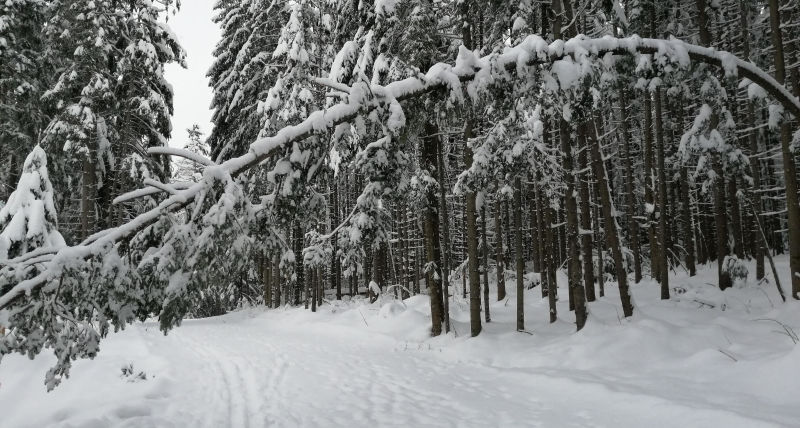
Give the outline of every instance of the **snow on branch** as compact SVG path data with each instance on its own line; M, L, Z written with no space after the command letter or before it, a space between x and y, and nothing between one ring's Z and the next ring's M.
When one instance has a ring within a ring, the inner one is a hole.
M164 155L182 157L202 165L207 166L217 165L216 163L209 159L197 153L188 150L170 147L152 147L147 150L147 153L153 155Z
M115 205L135 199L160 193L164 192L165 190L159 187L149 185L146 181L145 184L149 187L134 190L123 194L115 198L111 203ZM189 188L192 183L183 182L169 183L171 190L183 190ZM177 192L170 191L173 194Z
M378 85L356 85L348 90L348 100L324 110L316 111L301 123L280 129L274 136L259 139L251 144L249 152L218 165L209 165L206 173L221 173L236 176L268 159L273 153L317 133L325 132L366 112L443 89L457 90L455 82L468 83L467 91L471 96L477 88L495 81L508 80L512 73L534 65L547 65L568 57L575 61L596 60L608 55L652 54L654 63L668 62L679 68L688 68L692 62L705 63L723 69L727 75L748 79L762 88L796 117L800 119L800 101L770 75L751 63L744 61L729 53L686 43L678 40L647 39L636 36L625 38L606 37L595 39L580 36L566 41L558 40L548 44L544 39L533 34L514 47L481 58L465 49L460 50L455 66L440 63L432 66L426 74L407 78L382 87ZM129 237L153 223L163 214L185 207L206 189L209 183L199 182L170 196L154 208L141 214L127 223L102 233L92 242L61 249L36 276L18 283L0 297L0 309L6 308L18 298L42 286L60 273L59 266L70 260L95 256L107 251L110 245ZM150 153L181 155L178 149L161 148Z

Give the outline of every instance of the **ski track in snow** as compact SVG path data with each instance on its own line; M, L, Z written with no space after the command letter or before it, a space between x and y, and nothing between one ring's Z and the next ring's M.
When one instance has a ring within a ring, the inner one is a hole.
M461 427L502 426L608 426L618 424L629 426L662 426L701 426L706 424L732 426L777 426L732 411L705 407L701 404L671 401L640 391L626 391L624 386L613 388L599 378L591 379L581 372L541 374L538 370L494 367L470 363L453 364L437 357L437 349L399 350L398 344L382 336L372 336L332 326L333 334L280 324L274 325L256 319L244 321L260 324L260 329L237 322L225 322L211 326L205 321L187 323L159 343L149 340L154 353L163 353L184 366L177 374L184 381L194 378L193 395L171 397L165 420L187 421L184 410L189 402L197 406L190 414L199 426L213 427L320 426L438 426ZM356 340L335 340L353 334Z

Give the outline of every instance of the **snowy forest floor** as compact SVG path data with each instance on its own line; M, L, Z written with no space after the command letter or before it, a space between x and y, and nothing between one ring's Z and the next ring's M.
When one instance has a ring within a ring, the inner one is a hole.
M478 338L469 338L468 302L458 296L450 303L455 334L430 339L428 296L415 296L402 303L387 298L373 304L360 300L323 305L318 314L299 308L268 310L253 308L214 318L188 321L165 337L154 322L140 323L106 339L96 360L76 362L70 379L48 395L43 384L44 373L54 360L45 354L32 361L14 354L0 364L0 427L312 427L433 426L472 427L505 426L584 427L724 426L729 427L799 426L800 420L800 348L789 336L800 331L800 302L781 303L773 284L745 284L721 293L715 286L715 267L703 267L695 278L680 274L671 278L671 286L687 290L667 301L659 301L658 285L648 280L633 286L635 316L622 320L617 288L607 284L605 297L589 304L590 316L586 328L576 334L561 276L558 323L548 325L547 304L538 287L525 292L527 333L515 332L513 271L508 273L509 298L491 305L492 320ZM787 258L778 258L779 268L788 284ZM134 372L126 377L120 369L131 364Z

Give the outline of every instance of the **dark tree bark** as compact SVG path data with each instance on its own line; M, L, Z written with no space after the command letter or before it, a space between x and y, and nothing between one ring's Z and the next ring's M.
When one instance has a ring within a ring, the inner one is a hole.
M442 221L442 241L441 246L445 249L441 253L442 257L441 262L442 266L441 268L443 279L442 293L445 328L446 333L450 333L449 298L449 292L450 280L449 276L451 267L450 252L450 244L449 221L446 197L446 192L447 186L443 150L444 150L442 138L437 138L438 142L437 149L438 171L440 207L440 218Z
M623 159L625 174L625 195L629 243L632 249L634 261L634 283L640 282L642 278L641 257L641 251L639 241L639 224L637 218L637 205L635 200L634 185L634 179L632 163L632 159L627 121L628 116L627 109L627 105L628 101L626 92L624 88L620 87L620 133L622 140Z
M568 123L562 118L560 122L560 136L562 156L562 166L564 171L565 193L564 197L565 201L566 228L568 252L568 277L570 294L573 300L576 319L576 325L578 330L582 329L586 322L587 314L585 303L585 291L580 276L581 269L578 248L578 231L577 204L575 199L574 168L572 146L570 139L570 132ZM582 124L578 126L586 126Z
M605 234L608 246L612 254L614 260L622 307L624 316L629 318L633 313L633 306L627 281L627 274L624 267L624 262L619 237L619 229L614 216L613 202L610 193L605 165L600 145L599 139L595 132L589 132L591 151L592 167L600 196L605 228Z
M481 221L481 251L483 262L481 267L483 278L483 291L484 320L487 324L491 321L490 310L490 306L489 274L489 255L488 240L486 224L486 217L487 213L486 206L486 201L484 201L482 205Z
M499 301L505 298L506 294L505 285L505 260L503 246L503 232L501 210L502 200L498 197L495 203L495 249L497 284L497 300Z
M294 305L299 306L301 302L302 294L306 286L302 251L304 247L304 230L299 220L295 220L294 225L293 239L294 245L293 251L295 258L295 266L294 268L296 279L294 283L293 296L292 295Z
M668 239L666 222L667 212L667 186L666 182L664 140L661 88L657 88L654 94L655 98L656 158L657 156L658 180L658 210L657 214L659 238L659 249L657 261L659 268L660 278L661 299L665 300L670 298L669 287L669 267L667 249L670 247L666 244Z
M644 98L644 163L643 167L645 194L645 207L646 227L650 249L651 271L651 277L657 280L659 279L659 265L656 261L658 260L658 248L656 234L653 226L652 217L655 210L655 197L653 189L653 168L652 164L653 154L653 126L651 97L649 93L645 93Z
M796 167L791 146L791 129L788 121L784 120L781 124L780 132L781 138L781 148L786 190L786 204L787 208L790 263L790 273L792 285L792 297L800 300L800 201L798 201L798 188ZM775 78L781 84L786 83L786 75L784 55L784 45L781 26L780 8L778 0L769 0L770 22L774 52Z
M522 244L522 190L521 179L518 175L515 179L514 204L514 221L515 235L514 239L515 243L516 273L516 326L518 331L525 331L524 322L524 258Z
M341 262L338 256L338 240L335 236L332 240L333 242L333 246L330 270L331 276L331 282L336 290L336 300L341 300L342 296L341 271ZM332 202L331 217L331 227L334 228L338 226L339 221L339 194L337 182L331 172L331 198Z
M579 152L578 159L578 168L580 172L576 178L577 185L580 198L580 235L582 255L583 280L586 293L587 301L591 302L595 300L593 257L593 237L591 213L591 207L589 187L588 148L585 132L579 132L578 139Z
M282 303L281 288L280 260L280 256L276 255L272 261L273 265L273 280L275 292L274 301L274 308L280 307Z
M466 195L466 234L468 257L468 263L467 267L469 277L470 321L471 335L475 338L481 331L481 303L478 248L476 214L476 196L474 192L468 191ZM462 40L466 49L473 49L471 27L469 23L469 2L463 0L461 4L462 26ZM467 143L473 136L473 129L474 125L471 110L467 110L464 131L464 139ZM464 158L465 168L469 168L472 164L472 151L467 144L464 149Z
M426 283L429 291L430 299L432 329L431 334L436 337L441 334L444 314L441 283L442 275L440 263L441 257L441 251L439 241L440 220L438 211L439 199L435 188L431 187L425 193L425 205L423 209L424 235L426 259L427 264L425 269ZM437 177L437 145L439 131L437 126L429 121L425 123L425 135L422 139L422 143L420 165L433 177Z
M690 277L696 275L695 256L694 231L694 225L692 219L692 206L690 197L689 186L688 166L680 166L680 172L681 182L680 187L680 191L682 203L682 208L681 213L683 224L683 243L686 254L686 262Z
M743 259L745 258L744 251L741 215L738 194L738 188L735 176L731 176L727 183L727 191L728 195L730 219L734 245L734 253L738 259Z
M545 209L546 237L549 248L547 259L547 267L548 287L547 292L549 313L549 317L551 324L557 320L557 310L556 301L557 303L558 290L556 273L558 264L557 255L557 249L556 234L552 226L555 215L555 210L551 207L547 206Z

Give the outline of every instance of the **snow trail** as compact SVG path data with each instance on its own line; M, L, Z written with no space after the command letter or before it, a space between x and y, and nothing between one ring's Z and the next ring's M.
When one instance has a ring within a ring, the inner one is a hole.
M536 297L537 288L526 295L529 334L514 332L514 306L503 301L492 303L493 320L478 338L468 338L468 304L456 299L451 306L455 334L430 339L427 296L415 296L403 302L324 304L316 314L301 308L268 310L249 309L214 318L187 321L164 337L156 322L140 323L108 338L96 361L77 361L72 378L48 395L40 382L53 357L44 354L32 362L18 356L7 356L0 368L0 428L53 427L379 427L675 427L793 427L800 418L797 383L800 348L763 319L777 319L792 328L800 329L800 303L791 302L776 308L760 289L740 288L723 292L703 284L716 270L709 268L690 280L675 280L689 291L668 301L659 301L657 285L641 284L633 287L638 310L631 320L619 320L616 289L607 284L607 296L592 304L588 326L577 334L566 301L559 301L559 322L547 324L547 301ZM146 381L120 375L120 367L129 365L146 374Z
M523 368L501 368L466 362L454 363L440 357L441 349L424 345L402 349L401 343L386 336L333 325L293 325L272 319L244 318L221 323L189 322L165 338L151 338L152 350L182 364L180 384L192 378L203 378L196 396L172 397L165 419L181 420L185 414L184 409L193 402L199 404L193 412L200 426L262 427L269 426L435 426L458 427L504 426L677 426L702 426L707 424L744 427L779 426L727 409L707 407L701 403L684 403L594 378L555 371L549 373Z

